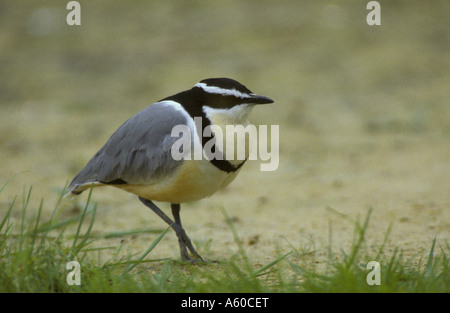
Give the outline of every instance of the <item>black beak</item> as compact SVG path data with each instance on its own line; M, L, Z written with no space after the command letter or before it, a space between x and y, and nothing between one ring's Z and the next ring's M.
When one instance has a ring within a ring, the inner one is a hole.
M258 95L252 94L250 99L252 104L265 104L272 103L275 102L271 99L267 97Z

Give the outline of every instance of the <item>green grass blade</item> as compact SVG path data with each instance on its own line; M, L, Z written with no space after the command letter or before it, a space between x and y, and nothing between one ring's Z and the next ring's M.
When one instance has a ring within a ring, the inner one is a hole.
M139 230L121 231L117 231L100 234L95 236L91 236L91 238L100 238L107 239L121 237L129 236L138 234L151 233L160 233L165 230L161 229L137 229Z
M134 261L129 261L134 264L131 264L126 268L125 273L127 273L131 270L149 254L156 246L164 236L169 230L172 227L170 226L156 238L149 247L142 255L138 260Z
M265 274L264 272L270 268L277 264L291 254L294 251L291 251L287 253L281 256L280 256L273 261L269 263L257 270L258 271L253 272L251 276L255 277L258 276Z
M432 241L432 246L429 253L426 267L425 272L426 274L431 275L433 271L433 266L434 252L436 240L436 236L435 235L433 242Z
M46 224L45 222L45 226L42 231L43 232L43 236L41 237L41 241L39 246L37 250L37 252L40 252L43 247L44 247L47 240L47 237L49 233L53 229L52 226L53 222L55 218L56 212L58 211L60 203L64 195L65 194L61 193L54 208L50 217L50 218Z
M88 208L92 194L94 185L92 184L90 189L89 192L85 207L82 212L81 216L77 229L73 242L72 247L73 249L76 245L81 228L82 225Z
M17 197L14 197L13 201L11 202L8 210L5 215L0 224L0 232L1 232L4 226L7 222L10 216L12 210L15 204Z
M78 252L85 246L87 245L86 243L89 237L95 220L96 212L97 205L95 203L94 206L90 223L88 229L84 235L81 241L76 247L74 246L72 250L71 256L73 257L77 256ZM75 237L74 241L77 239L78 233ZM82 222L81 220L80 223Z
M305 269L291 262L292 261L287 260L287 261L291 267L295 272L299 274L303 277L313 279L319 279L325 281L330 280L331 278L325 275L313 272Z
M24 195L22 209L21 224L20 228L19 245L19 251L22 251L23 246L25 238L24 234L25 232L25 228L26 214L27 210L30 200L32 190L32 186L31 186L26 196Z
M55 223L51 222L53 221L48 221L42 224L36 229L34 231L35 234L37 234L50 231L56 229L62 228L78 221L82 218L83 214L82 212L81 214L74 216L62 221ZM87 210L86 214L91 214L93 211L93 206ZM29 233L31 234L27 234L27 235L31 235L34 233Z
M30 247L29 258L30 256L30 259L34 249L36 238L36 230L39 224L40 219L42 211L43 205L43 199L41 199L40 204L38 208L38 214L36 218L34 230L33 230L31 242Z
M352 248L350 254L347 259L347 261L344 267L347 272L354 263L356 257L365 239L365 234L368 227L369 222L371 214L373 210L371 207L368 211L365 221L362 227L357 222L357 227L355 227L355 231L357 232L358 237L357 242L352 245Z
M384 237L382 244L380 247L378 252L374 259L376 260L380 258L383 253L385 247L389 236L391 234L393 222L392 221L389 225Z

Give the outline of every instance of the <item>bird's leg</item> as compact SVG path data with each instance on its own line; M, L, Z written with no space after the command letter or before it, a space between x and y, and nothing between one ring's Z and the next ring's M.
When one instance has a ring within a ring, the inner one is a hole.
M182 235L178 233L176 233L178 239L180 250L180 254L182 255L183 259L189 258L189 254L188 254L186 246L183 239ZM174 217L176 225L177 224L182 228L181 220L179 214L180 209L180 205L178 204L171 204L172 214Z
M181 232L181 237L177 234L180 246L180 250L186 250L186 246L192 254L195 257L203 261L202 257L199 255L193 246L189 238L182 227L180 215L180 204L173 204L172 202L171 206L172 212L173 217L174 215L175 223L177 224L181 227L182 233Z
M177 235L180 246L180 253L183 259L187 261L191 261L191 258L190 258L186 248L186 245L194 256L202 260L202 259L195 250L181 225L173 221L163 212L151 201L145 198L139 197L139 199L142 203L148 207L169 225L170 225ZM181 223L179 218L179 213L176 219Z

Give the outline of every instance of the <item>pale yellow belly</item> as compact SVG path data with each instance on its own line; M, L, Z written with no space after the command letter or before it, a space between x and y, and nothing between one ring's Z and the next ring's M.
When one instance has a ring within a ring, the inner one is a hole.
M134 185L130 184L122 185L113 185L113 186L150 200L160 201L174 203L180 203L198 200L210 196L218 190L228 185L236 176L238 172L230 173L223 172L215 167L207 160L186 161L175 173L169 177L162 179L158 182L150 185Z

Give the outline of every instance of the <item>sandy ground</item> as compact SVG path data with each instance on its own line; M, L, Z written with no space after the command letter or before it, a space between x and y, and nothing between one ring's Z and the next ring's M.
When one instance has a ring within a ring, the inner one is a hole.
M370 207L373 211L367 234L367 246L380 245L391 222L392 227L385 250L388 254L398 247L414 263L426 257L434 237L443 246L450 238L450 173L449 36L448 1L427 4L407 2L383 9L383 27L371 28L365 24L366 9L353 2L343 5L294 1L266 2L256 9L249 3L191 8L163 5L153 7L145 2L139 2L124 15L119 1L103 11L101 5L80 1L84 11L83 26L76 30L62 26L47 25L39 16L65 16L65 11L50 2L28 2L28 6L6 1L2 6L1 41L4 45L1 61L0 183L17 174L0 196L0 218L14 197L33 186L30 216L34 214L42 197L45 202L45 213L49 214L57 199L57 191L78 172L123 121L156 100L190 87L201 79L213 76L227 76L240 80L253 91L275 99L274 104L256 108L251 119L255 124L280 125L280 167L272 172L259 171L259 161L249 161L229 188L201 201L182 205L182 222L190 238L199 243L199 252L209 259L225 259L238 250L222 213L222 207L233 220L250 258L257 264L264 264L293 248L306 253L307 259L323 264L327 256L331 228L333 250L348 249L352 242L355 219L363 220ZM164 229L165 225L132 195L110 189L97 189L94 194L98 212L93 232L122 231L146 228ZM171 231L148 258L179 257L176 237ZM142 252L157 235L147 234L125 238L126 252ZM61 215L74 215L72 201L64 201ZM113 238L100 244L119 245L122 238ZM170 26L164 22L174 16L180 18ZM348 221L332 211L348 215ZM168 204L160 204L167 211Z

